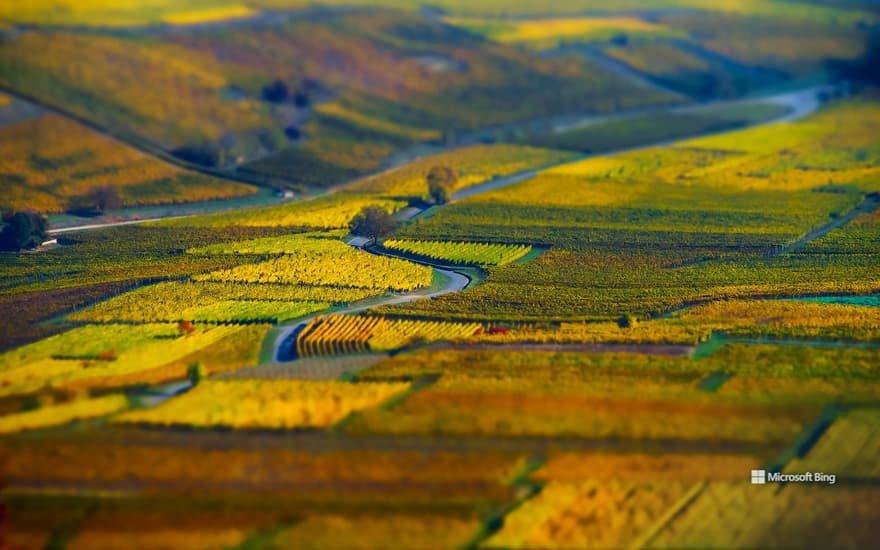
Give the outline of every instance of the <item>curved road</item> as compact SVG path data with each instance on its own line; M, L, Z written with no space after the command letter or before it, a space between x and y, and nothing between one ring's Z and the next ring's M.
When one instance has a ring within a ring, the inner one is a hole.
M721 104L742 103L772 103L789 107L789 112L780 117L746 126L751 128L774 123L794 121L815 112L822 104L819 94L835 92L836 86L817 86L802 90L763 97L672 108L673 112L686 112L710 109ZM471 281L467 276L451 270L430 266L434 270L447 278L448 282L439 290L424 289L405 294L392 295L382 300L368 300L334 312L338 314L353 313L383 305L401 304L424 298L430 298L464 290ZM460 200L534 178L538 171L577 161L567 160L550 166L525 171L472 186L455 194L452 199ZM322 314L318 313L300 320L293 324L276 328L268 337L272 339L271 362L288 361L294 335L298 329ZM49 233L56 233L144 223L172 217L189 217L185 215L133 220L104 224L92 224L54 229ZM587 156L607 156L642 149L667 145L682 140L677 139L667 142L646 144L634 147L628 147ZM578 124L588 125L595 120L607 121L614 118L632 116L626 112L618 115L583 117ZM337 186L327 191L333 193L344 186ZM692 136L685 139L693 139L700 136ZM848 221L849 215L843 218Z
M448 279L447 283L439 290L424 289L404 294L397 294L378 301L369 299L341 310L333 311L332 314L345 314L363 311L367 309L384 305L402 304L425 298L426 299L464 290L470 282L470 278L462 274L453 271L430 266L436 272L444 276ZM272 345L272 362L283 362L291 360L291 349L293 345L293 337L298 330L316 318L327 313L317 313L306 318L299 320L293 324L281 327L270 333L269 338L274 338Z

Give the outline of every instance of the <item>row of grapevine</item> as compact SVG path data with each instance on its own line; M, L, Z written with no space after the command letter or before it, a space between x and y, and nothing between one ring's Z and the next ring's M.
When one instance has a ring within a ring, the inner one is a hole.
M389 239L382 244L387 249L400 251L418 256L459 264L484 265L504 265L517 260L528 254L533 248L529 245L513 245L467 242L423 241L415 240L404 240Z
M373 351L388 351L400 349L417 340L425 342L468 337L481 332L483 327L478 323L459 323L412 320L390 320L382 317L335 315L329 315L315 318L304 327L297 338L296 347L298 357L321 355L363 353Z
M329 426L353 411L375 406L409 387L407 383L370 383L352 384L334 381L254 380L236 380L232 381L204 381L193 390L178 398L170 400L155 408L128 412L118 417L117 421L123 423L146 423L166 426L184 424L199 427L226 426L236 428L285 428Z
M256 264L247 264L194 277L198 281L241 282L252 283L278 283L296 285L334 286L380 290L407 291L431 285L432 273L430 268L403 260L372 255L355 249L338 240L332 239L301 239L302 249L288 255L284 255Z

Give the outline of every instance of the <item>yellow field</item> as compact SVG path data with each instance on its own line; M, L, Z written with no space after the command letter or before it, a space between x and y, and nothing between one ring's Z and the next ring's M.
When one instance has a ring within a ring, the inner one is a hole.
M566 41L592 41L607 40L619 34L636 35L647 35L653 37L672 37L685 36L684 33L659 24L649 22L633 17L619 16L607 17L580 17L525 20L502 22L485 19L473 19L457 17L449 17L445 20L450 24L467 28L475 32L483 34L496 41L506 43L521 43L536 49L548 49L553 48Z
M255 193L254 187L187 171L157 159L58 115L50 114L0 129L0 173L4 174L4 203L15 209L32 209L43 212L61 212L97 188L112 187L116 189L124 206L188 202L232 197Z
M333 286L370 289L379 291L394 290L404 291L429 286L432 280L431 268L395 258L374 255L355 249L336 239L313 239L314 243L302 239L303 248L291 254L281 256L256 264L244 265L230 269L222 270L195 277L196 281L220 281L227 282L299 284L319 286Z
M222 21L226 20L243 18L253 16L259 13L251 8L243 5L232 4L228 6L219 6L215 8L210 8L191 11L174 12L163 17L163 21L172 25L189 25Z
M124 409L128 407L128 398L123 395L112 395L93 399L81 399L57 405L44 407L30 411L0 417L0 434L9 433L25 430L55 426L78 420L108 415Z
M426 177L432 168L436 166L450 167L457 173L457 181L452 191L454 192L496 177L508 175L562 161L574 157L573 153L525 146L500 144L498 145L481 145L466 147L416 160L398 168L359 180L347 186L346 191L378 194L391 197L411 196L427 198L428 190Z
M79 388L107 385L107 381L116 378L132 383L131 376L173 363L220 342L228 337L246 331L249 327L225 326L198 329L194 334L180 335L175 325L105 325L80 327L0 355L0 395L11 395L35 392L47 386L75 386Z
M687 141L670 148L645 150L616 156L612 158L589 159L550 170L545 174L582 176L592 179L614 177L618 179L642 178L649 174L654 181L691 189L697 186L707 186L717 191L734 190L783 190L792 191L817 188L826 185L858 185L869 191L877 187L872 182L880 172L880 168L872 162L874 153L869 150L865 159L857 160L854 151L875 144L877 129L880 125L880 110L873 103L856 101L831 108L807 119L790 124L778 124ZM593 204L566 194L567 201L575 200L577 204ZM556 193L569 192L568 188L560 188ZM830 164L832 160L837 161L833 169Z
M244 100L233 103L224 100L220 92L228 83L222 65L212 56L159 40L130 40L109 36L39 31L29 31L4 44L0 52L0 63L19 73L13 82L27 81L29 75L63 84L39 89L42 101L66 106L77 114L101 124L126 124L125 130L151 138L163 145L172 146L199 140L218 140L228 132L244 131L271 126L270 118L257 100ZM85 91L110 107L101 111L77 102L70 102L66 91Z
M407 320L387 320L381 317L365 317L342 315L332 315L323 317L316 317L301 332L296 343L298 355L302 357L327 354L343 354L390 351L401 349L414 341L427 342L460 339L482 331L481 325L477 323L457 323Z
M199 427L225 426L236 428L272 428L327 427L353 411L375 406L410 387L405 383L373 383L353 384L338 382L308 382L288 380L255 381L203 381L194 389L153 409L129 412L118 417L119 422L166 425L189 425Z
M256 12L238 0L38 0L4 2L0 7L0 19L18 23L33 23L59 25L77 25L121 27L157 24L163 22L174 24L188 24L215 21L252 15Z
M776 300L725 300L695 307L681 313L678 317L681 322L699 324L718 330L734 331L738 329L806 337L838 338L872 340L880 337L880 308L849 305ZM880 282L866 282L871 288L863 289L868 293L880 286ZM827 292L835 292L830 287Z
M224 227L236 225L260 227L307 227L317 229L332 229L347 228L350 221L366 206L378 206L389 212L394 212L404 207L406 202L374 198L360 195L347 195L339 194L321 197L313 200L291 202L283 205L212 214L157 222L157 225L195 227Z
M576 483L550 483L536 496L507 516L503 528L482 544L480 548L551 549L628 548L640 534L654 525L673 504L685 494L693 482L679 481L634 483L628 481L610 480L601 482L591 481Z
M550 457L547 463L531 476L535 480L571 483L587 480L603 480L616 479L649 483L656 480L732 480L741 479L741 472L758 467L760 462L757 458L745 455L681 454L629 454L583 453L563 452Z
M312 516L281 532L274 540L275 548L319 549L324 548L345 548L355 550L433 550L441 548L463 548L478 531L480 524L474 519L438 516L394 514L384 513L380 515L320 515Z

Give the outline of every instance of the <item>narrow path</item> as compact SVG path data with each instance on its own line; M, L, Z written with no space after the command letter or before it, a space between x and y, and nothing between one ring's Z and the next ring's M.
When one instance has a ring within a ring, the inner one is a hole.
M598 48L590 46L575 46L570 49L602 69L640 88L649 89L660 91L676 96L688 96L683 92L656 81L642 73L635 70L628 65L613 58L605 54ZM563 49L567 54L569 50Z
M162 217L156 217L122 221L90 224L65 227L60 227L48 230L47 234L54 235L71 232L80 231L100 229L123 226L143 224L153 222L183 218L198 214L191 214L189 215L181 215Z
M842 227L860 215L874 212L880 205L880 193L869 193L861 202L846 213L819 227L812 230L797 240L789 244L779 247L767 255L772 258L798 251L810 243L825 236L832 231ZM667 269L680 269L709 263L715 261L726 261L726 258L703 257L667 266Z
M798 240L783 247L773 255L787 254L798 250L802 248L812 241L822 238L830 232L845 225L860 215L870 213L877 209L880 204L880 193L872 193L867 195L861 203L845 214L835 218L831 221L809 232Z

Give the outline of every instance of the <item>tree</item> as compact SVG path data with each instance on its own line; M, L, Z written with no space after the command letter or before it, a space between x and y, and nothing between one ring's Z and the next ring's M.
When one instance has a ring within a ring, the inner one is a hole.
M380 207L374 206L368 206L363 209L352 220L349 225L351 232L356 235L366 237L374 241L391 233L396 227L396 222L390 214Z
M18 251L22 249L32 249L38 247L47 239L48 221L44 216L28 211L13 212L8 211L3 214L2 221L2 229L0 229L0 250L11 251Z
M444 204L449 201L449 197L456 184L458 179L455 171L451 168L444 166L434 166L429 172L426 177L429 195L435 204Z
M284 103L289 98L289 90L286 84L282 80L277 80L272 83L262 88L262 96L265 101L273 103Z
M633 328L637 323L637 318L631 314L624 314L618 319L617 323L620 328Z
M197 361L189 366L187 370L187 377L193 386L198 385L200 381L201 381L207 377L207 371L204 365L201 361Z
M89 201L92 207L98 212L104 212L108 210L119 209L122 205L122 201L116 188L111 186L103 186L92 189L89 195Z
M299 108L305 108L309 106L311 102L310 98L305 92L299 91L294 96L294 104Z

